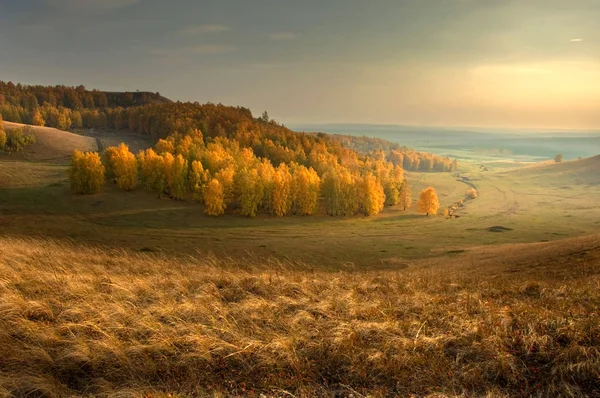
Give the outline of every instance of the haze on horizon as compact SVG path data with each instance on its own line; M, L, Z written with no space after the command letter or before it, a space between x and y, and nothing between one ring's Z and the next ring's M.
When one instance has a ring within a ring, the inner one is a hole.
M600 3L596 0L382 0L368 2L356 0L305 1L245 0L200 1L188 0L23 0L0 3L0 79L28 84L67 84L107 90L154 90L174 100L222 103L250 107L256 115L266 109L272 117L285 123L358 123L582 129L600 128Z

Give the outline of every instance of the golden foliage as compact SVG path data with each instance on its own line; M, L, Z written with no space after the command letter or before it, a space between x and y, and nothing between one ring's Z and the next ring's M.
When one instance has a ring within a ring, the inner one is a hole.
M405 210L412 207L412 187L409 181L408 180L404 180L401 185L399 195L399 203L401 207Z
M201 162L197 160L193 160L191 166L189 174L189 182L192 193L193 200L199 202L203 202L203 192L210 178L208 171L204 169Z
M156 193L160 198L164 194L167 187L167 171L165 165L165 159L161 156L157 155L155 151L151 149L147 149L146 151L140 151L137 156L140 172L141 181L146 190Z
M167 183L170 196L174 199L179 200L183 200L187 192L188 182L188 161L184 159L181 154L174 156L169 153L165 153L165 158L167 174Z
M203 193L204 208L205 214L212 216L216 216L224 214L226 206L224 202L224 190L221 183L215 178L208 183L206 188Z
M478 193L476 189L474 188L470 188L467 192L467 197L470 199L474 199L478 197Z
M320 190L320 179L315 170L304 166L299 166L294 169L292 176L292 205L294 212L303 215L310 215L314 213L317 207Z
M116 149L116 151L110 151L110 157L112 164L113 171L116 182L119 188L129 191L133 190L136 187L138 178L138 172L137 161L135 155L129 151L129 147L122 142Z
M430 187L423 190L420 194L419 202L418 203L420 211L428 215L433 214L433 215L437 214L438 210L440 206L439 200L436 192L434 188Z
M284 216L291 210L292 204L292 184L293 178L289 170L289 168L285 163L281 163L275 171L273 175L273 184L271 192L270 208L273 215L280 216Z
M93 194L99 192L100 188L104 182L104 167L101 162L100 157L97 153L87 152L83 152L75 150L72 157L69 173L70 184L72 192L79 194Z
M369 174L364 176L360 182L359 191L361 194L360 207L364 215L371 216L378 214L384 207L386 196L385 198L384 190L379 181L374 175Z
M0 150L4 150L6 145L7 137L4 129L2 115L0 112Z

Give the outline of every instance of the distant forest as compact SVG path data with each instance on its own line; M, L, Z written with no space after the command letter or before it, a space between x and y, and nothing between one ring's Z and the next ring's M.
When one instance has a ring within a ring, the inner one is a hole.
M246 184L265 185L260 181L265 174L272 175L274 171L263 165L266 160L273 168L284 167L281 178L290 183L295 180L302 185L296 188L311 197L295 204L290 193L278 215L294 209L303 214L312 214L324 192L331 191L324 200L328 214L377 214L386 205L395 205L402 202L402 193L411 191L404 186L403 169L426 171L453 171L457 165L456 161L398 146L366 147L367 151L358 151L358 140L324 134L310 134L294 132L270 119L267 112L256 119L248 108L209 104L172 102L156 93L109 93L77 87L64 87L26 86L18 84L0 82L0 111L4 120L61 129L127 129L151 136L157 143L156 149L137 155L138 169L142 171L140 177L132 179L127 189L134 188L138 179L143 186L178 199L184 199L187 192L192 192L202 202L207 188L215 192L225 200L218 208L236 207L235 188L243 183L236 180L236 176L244 176ZM176 185L174 177L167 174L174 159L178 165L179 175ZM149 181L157 176L146 175L160 169L163 181ZM261 208L269 198L251 198ZM122 148L124 159L131 159L130 155ZM287 192L293 189L292 185L282 188ZM368 144L368 138L358 138ZM155 171L150 163L158 165ZM261 168L269 171L260 174ZM191 177L194 168L197 175ZM254 210L245 213L255 214Z

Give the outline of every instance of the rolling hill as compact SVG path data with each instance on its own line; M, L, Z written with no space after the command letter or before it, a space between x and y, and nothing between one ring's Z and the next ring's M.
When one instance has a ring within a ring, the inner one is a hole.
M69 160L74 149L85 151L98 151L96 139L79 135L49 127L29 126L31 128L36 138L36 143L30 146L25 148L24 152L16 154L11 157L13 159L25 158L29 160L49 162L64 162ZM5 129L20 128L27 126L19 123L4 122Z

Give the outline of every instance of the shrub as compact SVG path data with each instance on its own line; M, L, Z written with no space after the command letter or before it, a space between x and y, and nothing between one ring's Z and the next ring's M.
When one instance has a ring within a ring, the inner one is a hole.
M26 129L20 128L10 129L6 131L6 136L4 148L7 151L18 152L23 150L24 148L33 144L36 142L35 136L32 129L29 127L24 128Z
M563 155L561 154L557 154L554 159L555 162L558 163L562 162L563 160Z
M78 194L90 194L97 193L104 182L104 167L101 162L100 157L97 153L87 152L86 153L76 150L73 153L70 171L70 182L72 192Z
M478 193L476 189L474 188L470 188L467 192L467 197L470 199L474 199L478 197Z

